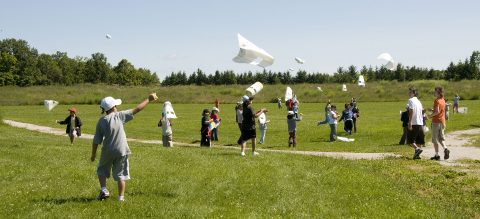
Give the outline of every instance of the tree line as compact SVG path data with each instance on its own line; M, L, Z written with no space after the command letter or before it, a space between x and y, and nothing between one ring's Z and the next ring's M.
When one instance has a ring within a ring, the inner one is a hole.
M63 85L67 85L87 83L101 83L123 85L143 85L156 84L160 83L156 74L147 69L141 68L135 68L127 59L122 59L117 65L112 67L103 53L93 53L90 58L81 57L69 58L65 52L57 52L53 54L39 54L35 48L30 47L26 41L14 39L5 39L0 41L0 86L14 85L17 86L50 85L56 84Z
M156 74L145 68L136 68L124 58L114 67L109 64L104 54L96 52L89 57L81 57L69 58L65 52L57 52L53 54L39 54L35 48L30 47L26 41L14 39L5 39L0 41L0 86L13 85L17 86L50 85L56 84L65 85L88 83L101 83L123 85L144 85L159 84L160 81ZM301 70L294 72L274 72L265 70L261 72L246 72L238 74L230 70L222 71L217 70L212 74L208 74L199 69L188 75L184 71L173 72L160 83L164 86L187 85L218 85L249 84L259 81L266 84L325 83L355 83L361 73L367 81L388 80L406 81L421 80L450 80L454 81L465 80L480 80L480 51L474 51L469 58L456 63L451 62L445 70L438 70L413 66L398 65L396 70L392 71L382 66L378 67L366 66L359 68L353 65L346 68L340 66L334 74L315 72L311 73Z
M317 84L328 83L356 83L359 75L363 75L365 79L369 81L392 80L403 81L426 80L448 80L452 81L467 80L480 80L480 52L475 50L469 58L454 64L452 61L446 70L438 70L413 66L405 66L398 64L397 69L392 71L383 66L378 67L364 66L360 69L352 65L347 68L339 67L334 74L322 73L308 73L302 70L295 72L285 71L287 72L277 72L267 71L251 73L250 71L245 73L237 74L230 70L224 71L216 71L212 74L206 74L200 68L188 76L185 72L173 72L162 81L162 85L166 86L185 85L220 85L243 84L251 84L257 81L267 84L278 84L313 83Z

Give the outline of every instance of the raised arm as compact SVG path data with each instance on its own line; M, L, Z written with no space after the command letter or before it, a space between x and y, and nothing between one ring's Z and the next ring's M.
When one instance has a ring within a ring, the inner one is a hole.
M157 99L159 98L156 95L156 93L151 93L148 97L147 99L146 99L135 107L133 110L133 114L135 114L139 112L145 108L148 104L148 103Z

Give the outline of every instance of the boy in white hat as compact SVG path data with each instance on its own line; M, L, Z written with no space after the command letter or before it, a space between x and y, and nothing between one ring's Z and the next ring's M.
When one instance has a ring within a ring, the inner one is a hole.
M116 107L122 103L121 99L115 99L112 97L106 97L101 101L100 106L102 110L106 115L102 116L97 123L96 130L92 145L91 162L95 161L97 148L99 144L103 144L99 163L97 169L97 173L101 188L97 200L104 200L110 196L109 192L106 187L106 179L110 177L111 171L115 181L117 181L119 193L118 201L124 201L125 181L130 179L129 172L129 166L128 157L130 151L123 125L133 119L135 114L139 112L147 106L149 102L156 100L157 98L156 94L152 93L142 102L133 109L118 112Z

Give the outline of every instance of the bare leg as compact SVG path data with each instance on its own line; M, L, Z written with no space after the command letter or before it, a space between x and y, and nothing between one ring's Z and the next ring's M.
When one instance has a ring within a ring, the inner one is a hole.
M106 179L108 179L104 176L98 176L99 182L101 187L106 187Z
M434 143L435 154L438 155L439 150L438 143Z
M252 152L255 152L256 146L256 138L253 138L252 141Z
M120 180L117 182L118 186L119 196L124 196L125 189L126 185L124 180Z
M246 142L243 142L241 145L241 153L244 153L245 151Z
M70 141L73 146L74 138L75 138L73 134L74 133L70 134L69 135Z

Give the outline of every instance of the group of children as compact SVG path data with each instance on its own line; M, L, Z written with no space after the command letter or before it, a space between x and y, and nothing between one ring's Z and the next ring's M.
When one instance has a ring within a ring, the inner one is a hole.
M355 97L353 97L350 103L344 104L345 108L342 112L341 117L337 112L337 107L331 104L331 102L329 99L325 107L325 120L320 122L316 125L329 124L330 128L330 141L335 141L337 136L337 128L338 122L344 120L344 128L345 132L351 135L352 133L357 131L357 127L356 122L360 112L357 106ZM340 116L340 120L338 121L337 120Z

